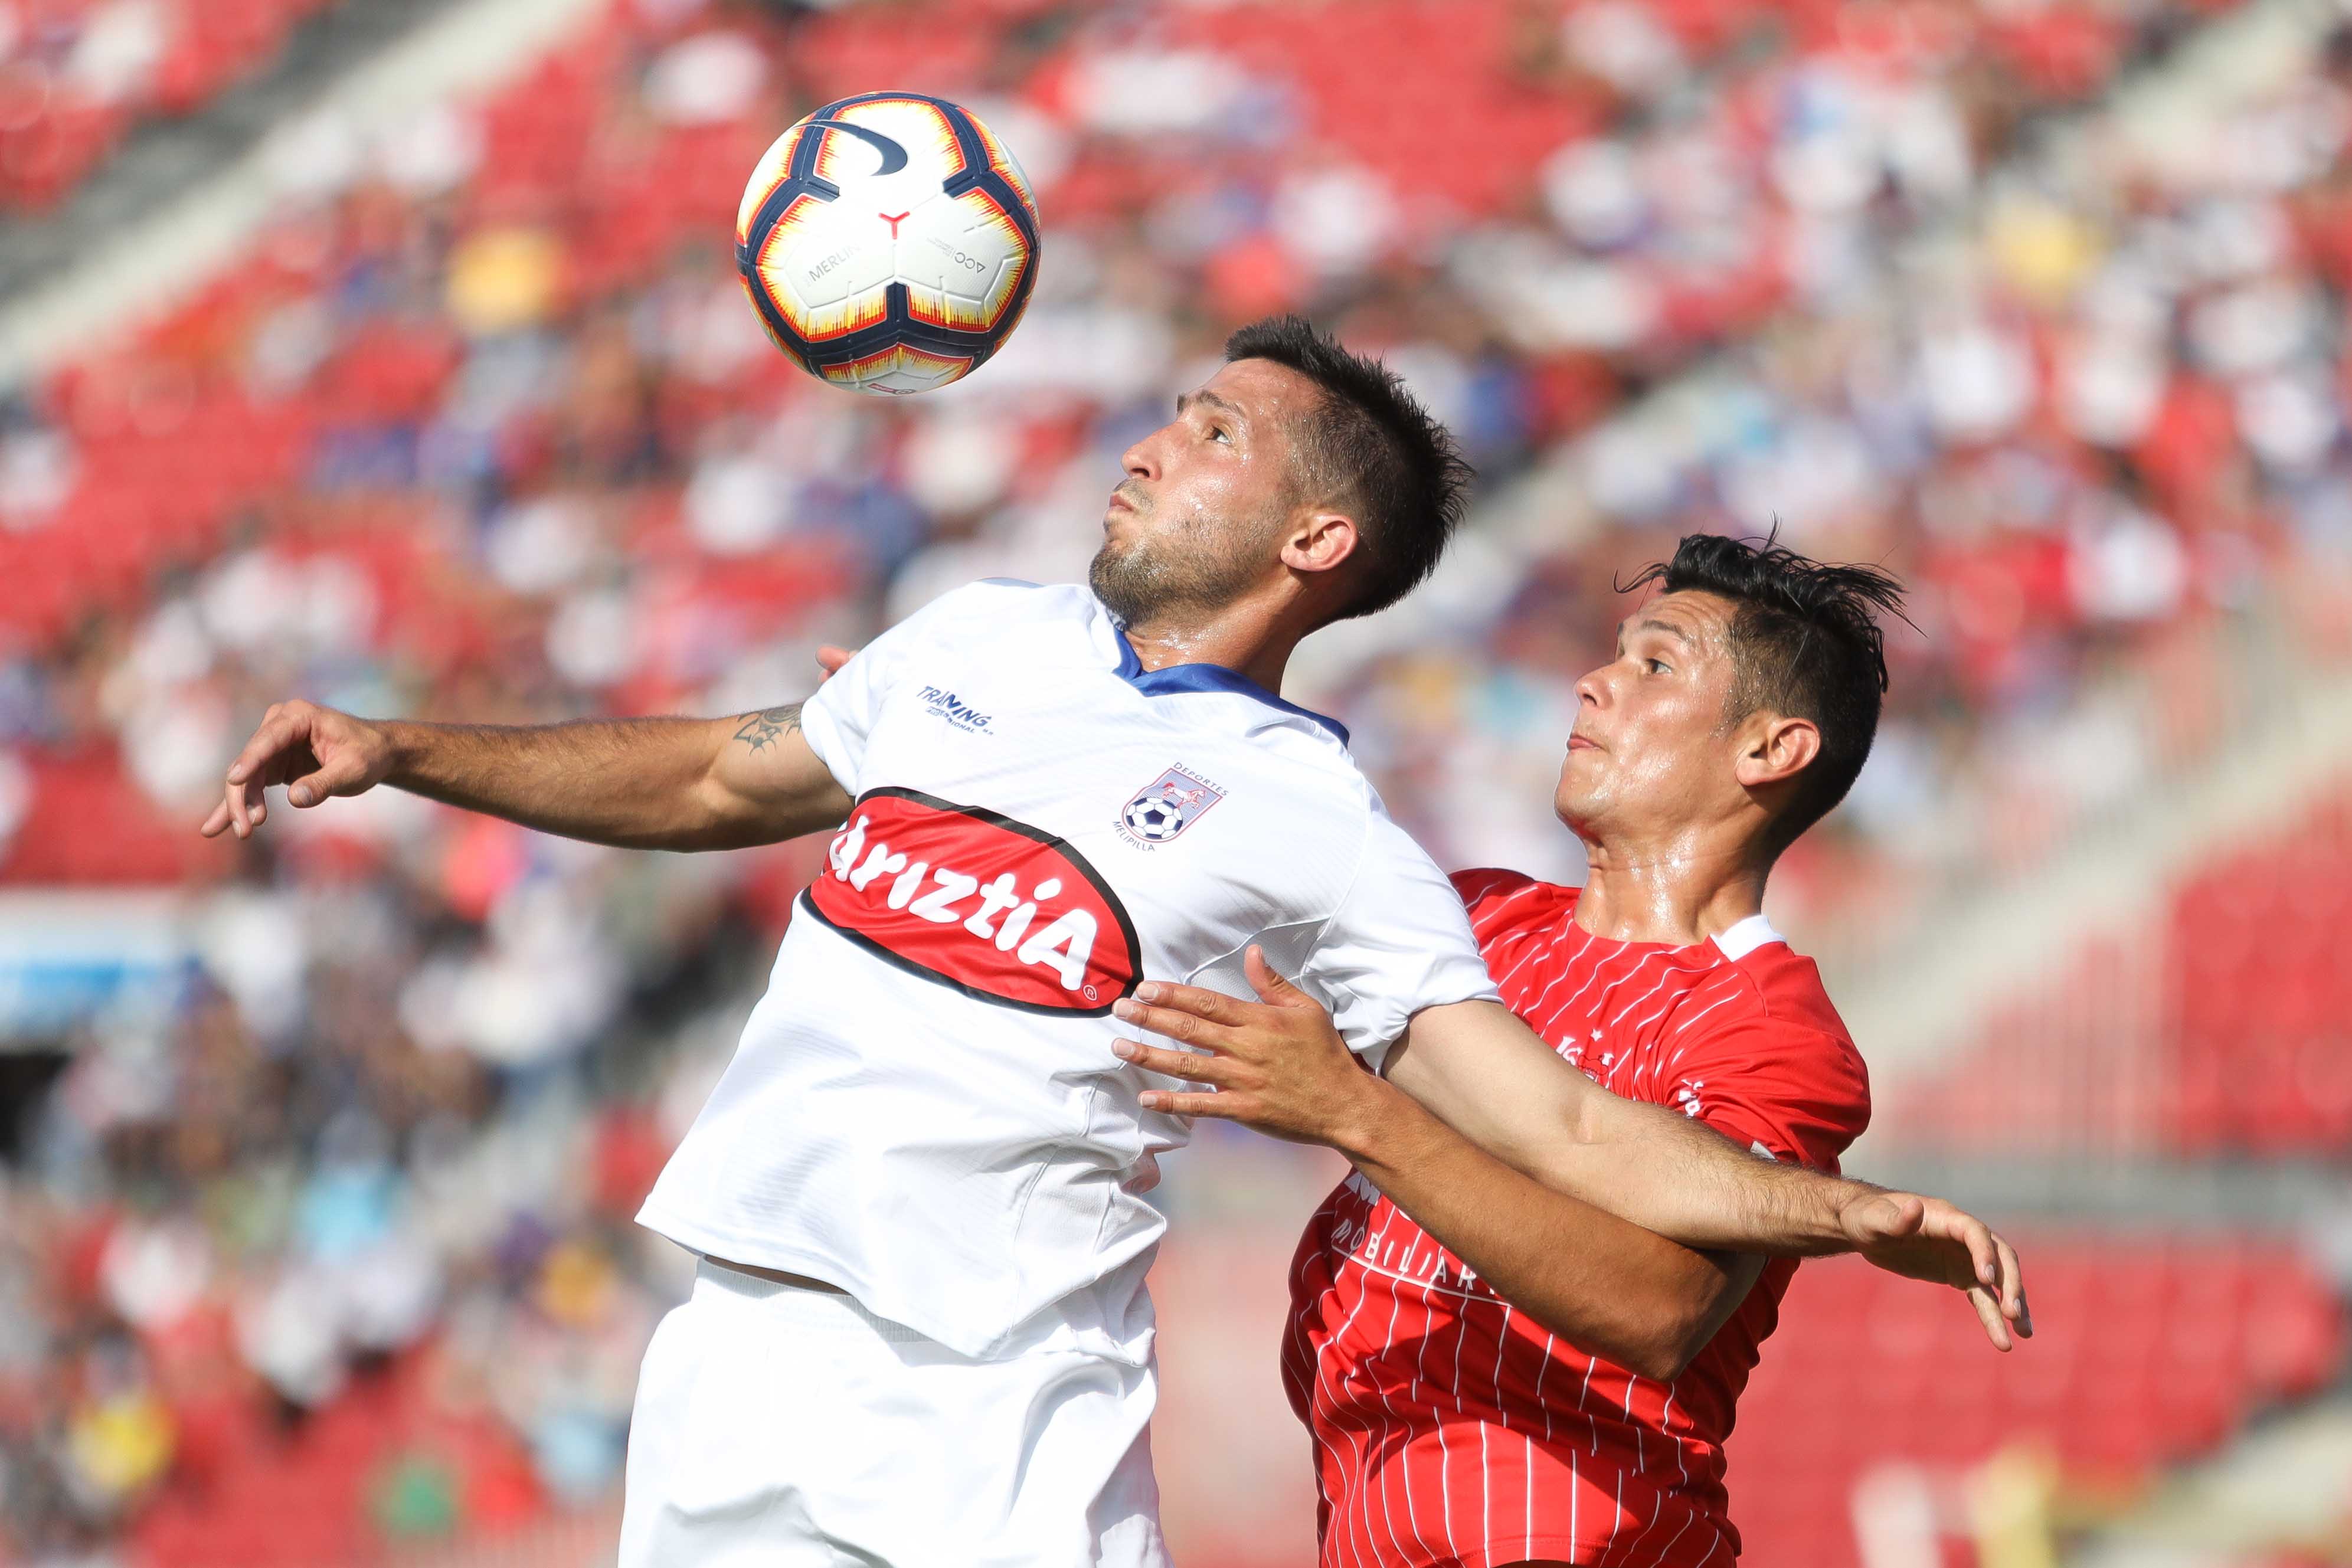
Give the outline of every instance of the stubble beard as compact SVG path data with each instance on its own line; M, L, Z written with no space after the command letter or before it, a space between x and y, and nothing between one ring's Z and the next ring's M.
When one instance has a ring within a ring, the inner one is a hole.
M1132 539L1123 550L1108 538L1090 562L1088 580L1095 594L1121 623L1132 627L1175 611L1216 611L1236 601L1256 574L1234 537L1238 530L1195 525L1175 535L1149 535Z

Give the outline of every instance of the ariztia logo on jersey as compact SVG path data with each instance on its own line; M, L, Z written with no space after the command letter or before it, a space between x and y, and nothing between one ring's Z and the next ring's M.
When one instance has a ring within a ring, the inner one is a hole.
M1171 841L1225 796L1225 789L1178 766L1165 770L1124 807L1119 822L1125 832L1150 846Z
M803 895L809 912L864 947L902 968L983 1000L1037 1012L1103 1015L1139 980L1141 950L1132 922L1112 890L1077 852L1057 838L992 811L892 787L871 791L855 803L848 826L832 841L826 867Z

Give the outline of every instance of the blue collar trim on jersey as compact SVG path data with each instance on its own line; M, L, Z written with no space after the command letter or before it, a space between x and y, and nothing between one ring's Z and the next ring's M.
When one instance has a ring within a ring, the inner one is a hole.
M1349 745L1349 730L1336 720L1288 702L1227 667L1208 664L1185 664L1146 672L1123 630L1114 627L1120 656L1118 674L1148 697L1182 692L1225 692L1244 696L1312 722L1334 735L1343 747Z

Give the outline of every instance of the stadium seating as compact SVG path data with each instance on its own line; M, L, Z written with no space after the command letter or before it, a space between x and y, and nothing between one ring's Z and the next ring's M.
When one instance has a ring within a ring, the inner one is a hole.
M1545 869L1562 694L1606 643L1616 577L1691 527L1788 526L1801 547L1902 566L1930 637L1896 637L1886 765L1776 881L1794 909L1884 909L1926 853L2034 852L2088 809L2064 772L2013 779L2021 728L2265 590L2324 620L2328 497L2348 477L2344 450L2257 451L2242 406L2329 384L2352 230L2316 179L2278 190L2159 149L2129 210L1983 206L1984 173L2220 5L1968 6L1601 0L1559 18L1505 0L1220 5L1083 16L1044 0L929 8L612 5L520 79L413 138L446 160L373 158L338 189L289 195L247 262L0 414L0 884L182 886L199 913L184 990L157 1015L128 1004L89 1023L28 1155L51 1197L0 1206L0 1243L35 1262L0 1279L0 1312L35 1327L0 1348L0 1448L39 1484L11 1527L29 1552L126 1539L145 1563L373 1562L396 1542L497 1529L609 1490L637 1350L671 1280L625 1222L709 1064L656 1044L714 993L709 952L759 949L810 868L793 848L688 865L629 862L383 798L299 818L244 849L188 832L255 716L292 692L365 710L498 721L754 705L805 686L814 641L855 638L957 577L1073 570L1068 534L1167 389L1240 315L1300 306L1402 363L1458 427L1496 491L1530 472L1580 476L1561 517L1481 558L1501 580L1415 648L1378 651L1335 691L1391 805L1446 859ZM1867 1404L1932 1465L1971 1459L2030 1414L2076 1462L2132 1468L2206 1445L2333 1354L2332 1309L2290 1265L2248 1248L2171 1254L2084 1239L2056 1243L2035 1350L2070 1371L1991 1388L1913 1299L1843 1268L1808 1268L1732 1452L1760 1563L1847 1561L1803 1521L1839 1518L1861 1454L1832 1413ZM1033 165L1050 236L1034 314L976 398L858 401L818 389L766 347L736 290L723 241L744 170L793 114L886 80L970 98ZM2148 1123L2182 1147L2308 1148L2347 1129L2327 1024L2347 1000L2325 954L2200 938L2199 979L2175 1004L2179 1092ZM0 60L0 202L54 201L134 114L181 111L263 59L309 6L185 3L201 51L104 110L28 97L26 33ZM2273 252L2151 301L2127 261L2179 246L2217 199ZM2281 851L2225 870L2180 906L2316 908L2352 870ZM2208 1283L2289 1306L2243 1344L2187 1348L2148 1305ZM318 1282L362 1253L425 1306L388 1329ZM1974 306L1869 260L1935 240L1980 278ZM335 1325L307 1358L281 1364L238 1337L276 1312ZM2242 1091L2252 1057L2290 1063L2315 1097L2287 1112ZM1927 821L1904 761L1949 768L1968 821ZM2326 60L2260 108L2326 128ZM495 1214L436 1183L467 1160L513 1176ZM2251 980L2278 998L2258 1038L2219 1010ZM2068 1303L2114 1297L2114 1343L2091 1345ZM206 1383L175 1345L206 1333L236 1374ZM98 6L39 6L48 56ZM1853 1359L1822 1336L1858 1321L1892 1351ZM2096 338L2121 289L2147 337Z
M2327 935L2352 909L2352 790L2321 802L2285 832L2209 865L2174 898L2167 951L2177 964L2168 995L2170 1091L2164 1106L2173 1144L2194 1152L2310 1153L2341 1155L2352 1144L2352 982Z
M331 0L168 0L133 5L116 0L31 0L10 9L6 36L0 39L0 210L32 214L54 206L105 160L124 135L144 119L188 115L275 59L292 28L330 4Z
M1912 1145L1949 1147L1963 1126L1967 1146L2148 1155L2341 1157L2352 1145L2352 1052L2344 1020L2352 1014L2352 986L2329 936L2352 908L2352 793L2337 789L2276 832L2217 856L2168 891L2164 904L2126 938L2102 940L1989 1020L1981 1040L1929 1081L1907 1086L1885 1105L1885 1125Z
M481 110L479 160L461 195L470 231L417 231L434 205L378 183L355 186L337 214L291 215L265 265L241 269L108 366L80 366L49 390L45 430L68 476L28 525L0 534L0 570L22 588L0 614L0 635L27 650L49 648L95 612L133 616L162 572L215 558L233 524L245 540L356 486L446 508L451 494L417 468L422 446L450 429L446 391L501 341L454 291L432 312L385 319L364 289L329 311L333 351L257 391L241 363L326 298L404 228L440 250L411 288L475 272L537 292L525 313L564 321L642 306L683 240L713 231L773 116L764 97L600 140L595 128L646 110L636 76L669 37L644 14L622 9ZM1915 91L1934 62L1970 42L1915 28L1890 47L1833 6L1663 9L1664 47L1714 88L1699 121L1610 141L1640 160L1707 153L1738 190L1729 218L1743 247L1737 267L1698 261L1726 214L1640 223L1630 239L1607 235L1611 167L1568 171L1551 181L1577 245L1559 251L1649 328L1629 337L1520 343L1526 364L1487 363L1494 413L1469 424L1491 471L1592 426L1614 378L1657 375L1769 320L1804 329L1813 305L1780 261L1804 215L1773 172L1817 118L1863 115L1863 69ZM1398 234L1357 243L1408 250L1433 232L1525 204L1542 153L1596 141L1641 84L1612 86L1551 39L1515 40L1504 5L1431 9L1402 3L1381 14L1368 53L1331 53L1339 8L1245 5L1173 16L1173 36L1303 99L1238 98L1306 120L1316 157L1387 183L1399 205ZM2004 465L2068 488L2035 502L2045 514L2102 509L2089 455L2027 424L1994 454L1958 442L1938 462L1897 465L1790 522L1856 554L1907 553L1930 609L1948 603L1951 634L1925 650L1898 638L1897 721L1915 729L1947 693L1988 724L2013 699L2023 650L2056 639L2084 662L2156 617L2198 612L2206 586L2192 555L2186 579L2165 578L2172 525L2128 540L2158 557L2156 600L2112 612L2074 593L2084 544L2009 522L2002 504L1955 540L1923 510L1982 493ZM1808 455L1840 473L1857 461L1855 409L1831 404L1748 433L1721 453L1635 455L1664 476L1696 455L1673 518L1635 503L1607 534L1528 570L1596 584L1657 543L1661 526L1743 520L1740 495ZM1100 118L1083 84L1107 68L1108 40L1065 37L1041 49L1016 27L1036 6L956 8L901 70L955 88L1005 70L1026 70L1040 110ZM658 384L662 432L634 432L656 483L691 477L683 453L722 413L788 400L798 389L772 356L740 361L732 377L699 385L641 357L633 372ZM869 80L904 33L854 8L812 20L787 57L772 29L729 32L730 44L765 48L772 74L827 94ZM1080 138L1068 178L1089 190L1118 169L1123 216L1164 210L1201 179L1237 180L1239 154L1193 169L1164 163L1114 123ZM1370 260L1251 232L1202 260L1210 283L1266 307L1302 303L1318 266L1360 267ZM2227 433L2202 466L2183 466L2169 410L2212 405L2187 382L2147 443L2156 478L2187 494L2220 484L2242 459ZM1413 49L1431 101L1410 104L1288 63L1327 56L1393 76L1379 49ZM1525 334L1518 297L1479 298L1474 274L1448 309L1498 313L1505 334ZM543 482L528 439L500 461L495 490ZM1405 789L1402 810L1445 849L1449 810ZM1084 193L1046 190L1076 235L1093 231ZM904 439L905 417L862 410L885 446ZM1413 322L1374 318L1370 331L1413 346ZM1555 690L1571 667L1507 671ZM1505 664L1515 626L1485 629ZM1805 408L1804 389L1771 387L1782 405ZM1785 48L1739 49L1786 30ZM2234 549L2215 559L2217 573L2244 565ZM908 500L885 478L885 505Z
M1784 1301L1780 1322L1741 1402L1739 1423L1728 1444L1728 1484L1743 1534L1742 1562L1762 1568L1861 1568L1853 1507L1858 1483L1891 1467L1918 1468L1947 1491L1960 1492L1969 1469L2005 1449L2044 1455L2081 1489L2119 1490L2167 1462L2209 1451L2254 1413L2323 1386L2340 1365L2346 1343L2342 1302L2294 1249L2239 1240L2147 1240L2047 1235L2020 1239L2032 1261L2031 1294L2038 1333L2014 1364L1990 1365L1974 1326L1942 1300L1847 1259L1803 1266ZM1955 1509L1948 1533L1966 1540L1974 1531Z

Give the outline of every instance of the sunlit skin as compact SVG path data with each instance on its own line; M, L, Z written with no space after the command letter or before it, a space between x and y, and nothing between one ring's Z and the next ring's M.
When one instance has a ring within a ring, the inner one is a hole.
M1772 858L1766 828L1821 747L1817 726L1762 710L1727 725L1725 708L1736 677L1729 635L1735 606L1718 595L1693 591L1663 594L1641 605L1619 628L1616 657L1577 682L1578 710L1555 794L1555 813L1583 842L1591 870L1575 913L1576 923L1596 936L1631 941L1694 945L1759 912Z
M1129 620L1128 634L1146 669L1199 662L1227 666L1271 691L1278 691L1288 658L1298 642L1343 603L1353 574L1342 570L1359 542L1355 521L1303 486L1291 427L1320 393L1307 377L1266 360L1244 360L1226 364L1205 385L1179 398L1175 418L1123 453L1125 475L1109 499L1095 575L1155 572L1152 608Z

